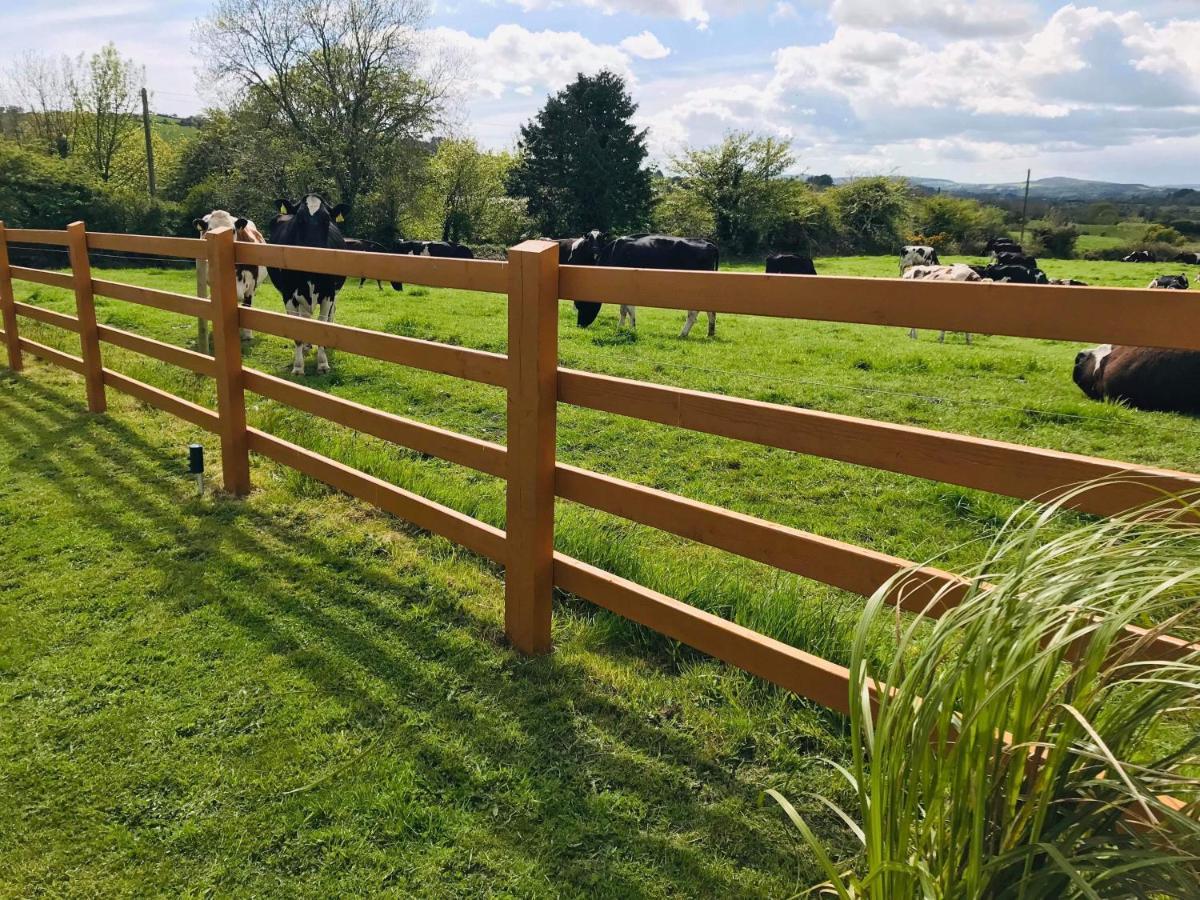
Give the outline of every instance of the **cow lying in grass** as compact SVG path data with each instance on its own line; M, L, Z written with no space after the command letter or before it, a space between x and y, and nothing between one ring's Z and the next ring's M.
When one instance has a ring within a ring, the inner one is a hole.
M1078 353L1074 364L1073 380L1088 397L1095 400L1108 399L1122 401L1141 410L1200 413L1200 352L1124 346L1104 345Z
M201 218L195 219L193 223L201 236L214 229L225 228L233 228L236 241L262 244L267 242L252 221L243 217L236 217L224 210L214 210ZM237 300L242 306L251 307L257 288L266 278L266 267L238 264L235 268ZM248 329L241 329L242 338L249 338L251 333Z
M909 267L904 271L903 278L909 280L947 281L967 283L972 282L981 282L983 278L971 267L964 264L956 264L948 266L934 265L921 265ZM917 329L911 328L909 332L910 339L916 340L918 336ZM939 337L939 342L944 342L946 333L943 329ZM964 332L967 344L971 344L971 334Z

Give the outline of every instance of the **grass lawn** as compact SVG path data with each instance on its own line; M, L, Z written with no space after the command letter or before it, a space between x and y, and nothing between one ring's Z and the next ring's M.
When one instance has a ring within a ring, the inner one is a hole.
M0 578L0 893L355 893L389 888L402 895L785 896L820 879L775 809L756 803L762 787L781 787L834 836L834 821L799 795L835 784L817 758L845 753L843 723L827 714L568 597L556 606L554 656L520 660L502 644L501 581L490 565L257 458L249 501L197 500L184 475L186 442L202 440L216 468L215 440L111 392L112 415L87 417L79 379L36 363L0 387ZM1200 448L1200 422L1087 401L1069 379L1077 344L993 337L909 340L900 329L719 316L717 338L676 339L683 313L642 309L637 336L617 330L614 306L585 332L562 304L560 356L564 366L1174 468L1193 468ZM901 556L956 567L973 562L1016 503L992 495L561 406L560 459ZM558 549L819 654L843 662L861 601L832 589L562 502L558 511ZM250 396L251 423L500 526L503 522L503 486L494 479L405 451ZM305 383L380 408L492 440L504 441L505 402L500 390L332 352L333 372ZM507 341L503 298L410 286L404 292L349 286L338 301L338 322L502 352ZM194 339L195 322L113 300L98 300L99 320L187 346ZM106 365L211 406L206 380L105 346ZM1158 269L1114 263L1046 261L1048 275L1143 288ZM256 335L245 346L248 365L286 376L293 355L286 340ZM195 282L189 272L145 268L103 276L187 292ZM818 260L823 274L894 275L891 257ZM68 312L74 301L63 291L18 283L18 298ZM22 319L25 336L76 351L72 336ZM279 296L268 286L255 305L280 310Z

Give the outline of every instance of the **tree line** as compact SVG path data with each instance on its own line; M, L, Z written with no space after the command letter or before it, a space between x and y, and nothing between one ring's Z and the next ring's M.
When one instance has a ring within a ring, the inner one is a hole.
M60 227L70 218L83 218L99 227L153 233L187 233L192 219L219 207L266 222L273 214L272 199L315 191L350 207L349 233L388 244L401 236L504 247L530 236L574 236L593 229L614 233L654 231L712 239L730 256L775 252L891 254L903 243L915 241L975 253L989 237L1011 228L1014 213L960 197L921 196L902 180L878 176L836 185L830 176L795 177L796 149L783 138L735 131L714 146L688 147L655 166L649 158L646 130L635 125L637 108L622 77L609 71L583 76L547 98L510 151L486 151L469 137L453 136L457 64L427 39L425 0L217 0L195 29L198 56L212 62L202 77L227 100L202 114L192 137L178 144L154 137L160 197L145 196L146 164L135 107L145 71L110 45L89 58L51 60L28 54L11 66L5 85L10 104L0 112L0 215L16 225ZM1050 240L1035 247L1059 250Z

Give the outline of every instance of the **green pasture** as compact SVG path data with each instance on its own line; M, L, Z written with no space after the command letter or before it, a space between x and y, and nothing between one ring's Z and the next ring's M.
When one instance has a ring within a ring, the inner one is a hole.
M502 642L502 579L490 564L258 458L250 500L198 499L186 476L185 444L204 442L215 478L219 448L210 436L110 391L111 415L88 417L79 378L31 361L26 372L0 381L0 896L164 894L329 896L388 891L404 896L788 896L816 880L816 871L775 808L758 804L763 788L778 787L836 840L839 825L803 792L837 790L821 758L845 755L842 720L569 597L558 598L553 656L525 661ZM1200 452L1200 422L1087 401L1070 380L1078 344L988 336L909 339L902 329L719 316L717 338L677 339L683 313L642 309L637 333L617 330L615 305L583 332L565 302L560 309L560 359L564 366L779 403L1175 468L1192 469ZM957 568L977 560L1016 500L564 406L559 409L560 460L907 558ZM845 662L861 599L564 502L558 507L558 549L827 658ZM250 394L250 423L501 527L504 491L499 481L342 429ZM332 373L318 377L310 354L305 385L487 440L505 440L505 401L500 390L331 351ZM408 285L403 293L353 282L339 296L337 322L499 352L507 348L504 298ZM118 301L97 300L100 321L191 347L195 321ZM105 365L211 406L211 383L106 345ZM1168 267L1046 260L1048 275L1139 288ZM258 334L243 344L247 364L290 379L291 342ZM136 268L103 276L186 293L195 286L192 271ZM822 274L895 276L892 257L817 260ZM18 299L70 313L67 292L18 282ZM22 319L23 335L77 353L74 336ZM278 293L266 286L254 305L282 310Z

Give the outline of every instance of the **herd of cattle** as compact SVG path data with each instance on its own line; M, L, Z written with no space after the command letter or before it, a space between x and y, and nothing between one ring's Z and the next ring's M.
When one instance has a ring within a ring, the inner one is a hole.
M1149 410L1200 412L1200 352L1105 345L1077 354L1073 381L1092 399L1116 399ZM216 228L232 228L238 241L300 247L394 253L432 257L473 259L471 251L460 244L430 241L398 241L390 251L377 243L344 236L338 226L346 220L343 205L331 206L312 193L298 202L277 201L278 213L269 224L266 237L248 220L219 209L194 222L201 234ZM578 238L557 239L560 264L651 269L716 271L720 265L717 246L707 240L650 234L608 238L597 230ZM997 237L986 246L991 261L985 266L941 265L934 247L906 245L900 253L900 268L903 279L1075 286L1084 283L1072 280L1051 280L1014 241ZM237 266L237 301L249 307L259 284L268 276L283 298L287 314L332 322L338 293L346 277L270 267ZM791 254L775 254L766 261L767 274L817 275L812 258ZM587 328L602 309L600 303L576 301L577 325ZM1156 277L1150 289L1189 289L1186 275ZM292 368L293 375L303 375L309 344L296 340ZM636 307L621 304L619 324L636 327ZM325 348L317 345L317 372L327 373L330 367ZM690 310L680 336L686 339L700 312ZM709 311L708 335L715 335L716 314ZM397 291L403 284L392 282Z

